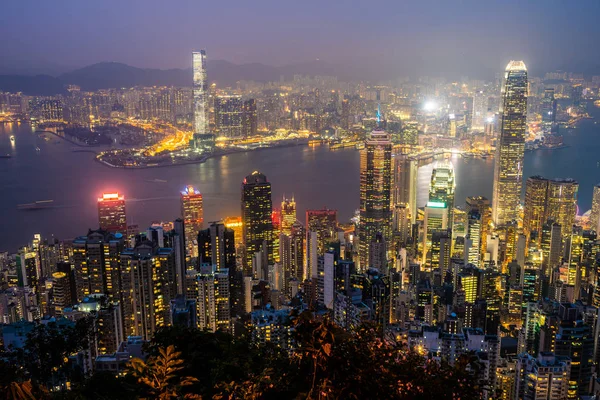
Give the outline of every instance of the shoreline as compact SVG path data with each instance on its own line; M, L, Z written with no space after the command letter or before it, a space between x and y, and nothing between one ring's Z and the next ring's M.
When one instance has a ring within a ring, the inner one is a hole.
M308 145L308 140L304 141L291 143L282 143L282 144L270 147L261 147L253 149L233 149L227 150L217 153L209 154L195 160L181 161L168 164L149 164L138 166L129 166L115 165L108 162L97 157L97 152L93 151L96 155L93 160L107 167L119 169L141 169L160 168L180 166L194 164L202 164L212 158L216 158L227 155L251 152L281 148Z

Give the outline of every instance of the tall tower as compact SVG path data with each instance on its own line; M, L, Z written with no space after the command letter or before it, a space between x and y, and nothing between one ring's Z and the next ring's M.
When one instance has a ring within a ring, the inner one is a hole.
M393 205L405 204L409 212L411 224L414 224L416 220L417 208L417 188L418 166L418 161L410 157L406 154L397 154L394 158L394 169L393 176L394 180L393 201Z
M198 233L203 227L203 200L202 195L199 190L190 185L181 192L181 214L184 222L185 244L187 254L193 257L198 257L197 238Z
M547 215L546 211L547 201L548 180L540 176L531 176L526 180L525 203L524 209L523 228L528 241L530 238L531 234L535 232L537 244L541 243L541 236L543 224L546 223Z
M244 114L242 97L239 95L222 95L216 97L214 102L215 116L215 126L220 136L224 136L230 138L234 138L238 139L243 137L243 128Z
M361 153L360 198L359 245L359 256L360 268L364 271L368 267L370 243L375 240L376 233L382 233L386 243L391 243L391 199L392 169L391 162L392 142L389 134L381 130L374 130L366 141L365 146Z
M290 237L293 224L297 221L296 207L296 203L294 197L290 199L284 198L281 204L281 233Z
M508 65L505 72L505 82L502 89L501 120L500 135L497 140L493 188L493 220L497 226L504 225L512 220L516 220L519 214L518 208L520 202L525 144L527 105L527 70L523 61L511 61Z
M557 104L555 99L554 88L546 88L544 91L544 95L541 101L540 109L542 118L542 131L544 135L550 134L554 129L555 125L556 111L556 106Z
M592 206L590 215L590 219L591 229L597 231L595 232L600 232L600 183L595 185L593 191Z
M561 225L563 239L571 234L577 211L577 206L578 182L569 178L563 179L557 179L549 180L548 186L547 203L547 218L551 218Z
M445 203L448 211L448 226L452 227L452 211L454 207L455 187L456 186L455 182L453 166L451 162L439 162L433 167L429 192L429 202L436 202Z
M126 235L127 229L127 225L125 209L125 197L117 193L104 193L101 198L98 198L98 211L99 225L101 229L113 233L119 232Z
M193 85L194 126L194 134L208 134L207 111L207 88L208 86L206 70L206 54L205 50L200 50L202 51L192 53Z
M269 263L273 263L273 236L272 213L271 185L267 180L266 176L258 171L254 171L253 173L247 176L242 183L241 192L241 208L243 228L243 240L245 247L246 254L245 261L246 272L251 271L252 259L257 252L261 251L264 242L266 241L267 251L267 255Z

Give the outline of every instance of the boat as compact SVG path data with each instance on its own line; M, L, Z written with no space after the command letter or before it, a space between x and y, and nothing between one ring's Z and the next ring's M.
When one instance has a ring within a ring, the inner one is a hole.
M12 155L10 154L2 154L1 156L0 154L0 159L7 159L12 158Z
M54 200L40 200L42 201L37 201L33 203L29 203L21 204L17 205L17 209L22 210L34 210L48 208L52 207Z
M146 181L150 182L159 183L166 183L167 181L168 180L156 179L149 179Z
M11 134L10 139L13 143L15 140L15 139L14 135L12 135Z
M37 151L35 152L39 152L42 150L38 147L37 146L35 150Z

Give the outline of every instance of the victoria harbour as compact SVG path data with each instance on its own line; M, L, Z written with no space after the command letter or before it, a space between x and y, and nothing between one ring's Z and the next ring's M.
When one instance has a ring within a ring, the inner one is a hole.
M128 170L109 168L95 161L93 154L51 135L45 140L28 124L0 124L0 154L11 154L11 158L0 160L0 178L6 195L0 199L0 205L5 212L3 222L13 229L0 231L0 251L14 250L37 233L62 239L74 237L95 226L97 218L97 196L106 191L118 191L127 195L127 211L132 223L145 226L155 221L170 221L179 214L179 192L190 182L198 187L204 196L205 221L215 221L239 214L239 190L243 178L252 171L259 170L267 175L272 184L274 202L286 195L295 197L300 216L308 209L328 208L338 210L341 221L350 220L358 206L359 179L359 152L353 149L329 150L326 145L300 146L252 151L213 158L201 164L192 164L169 167ZM593 120L582 120L577 129L564 130L565 149L529 151L525 157L524 176L569 177L578 180L580 185L578 200L580 214L590 209L593 186L600 181L600 126ZM456 199L479 195L491 197L494 159L465 159L457 156L452 159L457 177ZM429 181L433 164L419 167L417 203L421 208L427 201ZM52 207L36 210L18 210L17 205L53 199ZM589 106L591 116L600 116L599 109ZM9 139L12 134L15 138L14 144ZM62 179L47 179L59 175Z

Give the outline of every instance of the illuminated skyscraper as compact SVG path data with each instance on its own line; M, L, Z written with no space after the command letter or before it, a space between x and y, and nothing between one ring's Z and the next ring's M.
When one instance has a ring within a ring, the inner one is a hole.
M192 53L193 85L194 118L194 134L208 134L207 111L207 88L208 86L206 70L206 54L205 50L200 50L202 51Z
M215 127L219 135L229 138L241 138L243 135L243 116L244 112L242 99L240 95L222 95L216 97L214 106L215 110Z
M493 219L496 225L503 225L518 218L522 181L523 164L525 145L527 105L527 70L525 64L521 61L511 61L508 65L505 72L505 82L502 89L501 122L500 134L497 141L496 148L495 166L493 188Z
M593 192L592 205L590 216L590 221L591 229L596 231L597 233L600 232L600 183L594 186Z
M247 176L242 183L241 192L241 208L243 228L243 240L246 252L245 263L246 272L251 271L252 259L256 253L260 251L266 240L268 262L273 263L273 236L272 213L271 185L267 180L266 176L258 171L254 171L253 173Z
M292 226L297 220L296 209L296 204L293 196L291 199L292 200L284 198L281 204L281 233L290 237Z
M102 197L98 199L98 211L99 225L101 229L113 233L119 232L126 235L127 230L127 226L125 202L125 197L117 193L104 193Z
M243 225L241 217L228 217L223 220L225 227L234 231L234 240L236 248L243 244Z
M480 254L483 255L487 252L487 240L490 233L490 229L491 217L492 212L490 202L486 197L480 196L469 196L466 200L466 212L476 211L480 214L481 218L481 223Z
M473 96L473 105L472 124L471 129L477 131L483 131L487 115L488 103L488 96L481 90L476 90Z
M257 108L255 99L249 99L243 102L243 108L242 133L244 138L254 136L257 134L258 121L257 116Z
M193 87L194 132L195 147L200 150L205 151L212 151L214 147L214 135L210 133L208 121L208 86L206 70L206 53L204 49L200 51L192 53Z
M531 234L535 232L538 245L541 240L542 227L547 219L546 205L547 201L548 180L540 176L532 176L527 179L526 183L525 200L523 224L524 232L528 240L530 240Z
M556 110L556 102L554 94L554 88L546 88L544 91L544 95L541 101L540 109L542 120L542 131L544 135L549 134L553 131L555 126Z
M446 204L443 202L428 202L424 210L424 228L422 248L423 260L423 264L429 262L424 270L427 271L431 266L430 262L432 256L431 252L432 242L432 236L434 232L445 231L448 227L448 210Z
M418 165L418 161L405 154L396 154L393 161L394 166L393 177L394 181L393 188L393 205L405 204L408 209L411 223L415 224L417 211L417 187Z
M448 225L452 227L452 213L454 206L455 186L456 186L453 167L452 163L448 162L437 162L432 171L431 181L429 191L429 202L445 203L448 211Z
M360 268L365 271L368 266L370 242L374 240L377 233L382 233L386 243L391 243L391 229L392 221L390 208L391 204L392 167L391 162L392 143L389 134L380 130L374 130L365 143L365 147L361 152L360 201L359 244L359 256Z
M549 180L548 186L547 217L552 219L556 222L561 225L563 238L571 234L577 211L578 182L572 179L557 179Z
M203 227L203 202L202 195L199 190L190 185L185 188L181 193L181 214L184 221L185 237L185 244L186 250L189 256L198 257L197 238L198 233Z

